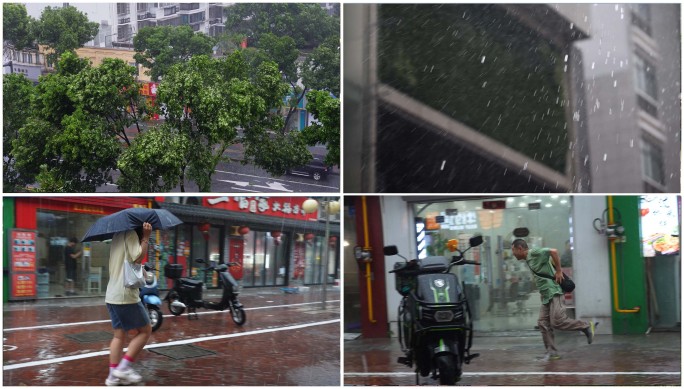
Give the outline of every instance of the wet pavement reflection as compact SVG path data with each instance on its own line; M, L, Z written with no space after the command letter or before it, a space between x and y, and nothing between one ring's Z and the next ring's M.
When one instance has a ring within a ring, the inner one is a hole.
M529 332L481 335L474 338L472 352L480 353L480 357L473 360L470 365L464 365L464 373L459 385L474 386L505 385L518 386L534 386L538 385L555 386L612 385L623 386L674 385L681 386L681 334L672 332L631 335L597 335L593 344L588 345L585 336L579 333L556 333L556 341L562 359L546 362L542 360L544 349L540 335ZM397 358L402 355L397 339L358 339L344 341L344 385L396 385L407 386L416 384L416 379L412 369L397 363ZM423 377L420 382L427 385L438 385L429 377Z
M249 386L283 386L300 385L313 386L340 385L340 327L339 292L328 290L326 309L322 309L320 291L297 294L286 294L277 288L245 292L240 298L246 309L247 321L243 327L234 324L228 312L198 310L199 320L191 320L185 315L178 317L170 315L167 307L163 306L164 321L160 329L152 334L147 347L186 343L211 351L212 355L177 360L147 350L143 351L138 361L138 370L144 377L144 385L165 386L189 385L194 386L232 385ZM3 315L3 384L14 386L38 386L49 385L72 386L102 386L108 372L108 340L79 343L65 335L97 331L112 332L106 308L96 300L89 302L75 300L48 304L5 304Z

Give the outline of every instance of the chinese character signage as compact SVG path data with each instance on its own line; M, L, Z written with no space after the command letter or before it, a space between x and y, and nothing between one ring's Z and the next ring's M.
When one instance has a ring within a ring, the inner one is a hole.
M30 298L35 298L37 294L37 279L35 273L16 273L12 275L12 286L11 291L13 299Z
M249 197L237 196L235 197L223 196L221 197L208 197L203 198L203 205L212 208L277 217L283 217L292 219L317 221L318 216L318 211L308 214L302 209L302 204L309 198L305 197Z
M36 233L33 231L25 231L11 230L11 264L13 272L36 272Z
M36 261L36 239L37 235L36 231L15 229L9 229L9 235L10 261L11 299L26 299L35 298L37 293L37 282L36 272L37 268Z

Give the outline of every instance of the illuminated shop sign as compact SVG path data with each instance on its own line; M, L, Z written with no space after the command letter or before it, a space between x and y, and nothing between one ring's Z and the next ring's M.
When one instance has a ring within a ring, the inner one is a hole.
M455 231L478 229L478 216L476 211L466 211L457 213L456 215L444 215L444 221L442 224L442 229L457 230Z

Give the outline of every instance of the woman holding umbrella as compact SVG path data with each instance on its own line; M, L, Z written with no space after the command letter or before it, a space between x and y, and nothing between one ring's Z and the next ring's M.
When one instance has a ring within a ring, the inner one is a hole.
M147 343L152 331L148 314L140 299L138 290L124 287L124 261L128 260L140 264L148 250L149 239L152 229L152 224L145 222L139 229L116 233L112 238L109 263L110 275L105 300L111 319L114 330L114 336L110 345L110 372L105 382L107 386L114 386L141 382L142 378L131 366L137 356ZM127 334L132 336L126 354L122 356Z
M84 235L82 242L112 239L111 244L109 266L110 275L105 300L111 318L114 334L110 347L110 372L105 382L107 386L125 385L140 382L143 378L130 367L147 342L152 331L148 314L139 297L139 290L124 287L124 261L134 262L140 264L148 251L149 239L152 229L167 229L183 223L182 221L166 210L146 208L129 208L98 219ZM123 347L128 334L132 337L126 353L122 359Z

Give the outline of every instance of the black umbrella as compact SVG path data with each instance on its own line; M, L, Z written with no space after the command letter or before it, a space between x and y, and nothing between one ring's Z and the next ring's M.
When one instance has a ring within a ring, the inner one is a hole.
M142 226L144 222L150 223L153 229L167 229L177 225L182 224L182 221L165 209L135 208L129 208L101 218L91 226L82 239L81 242L94 241L99 241L111 239L115 233L132 230Z

